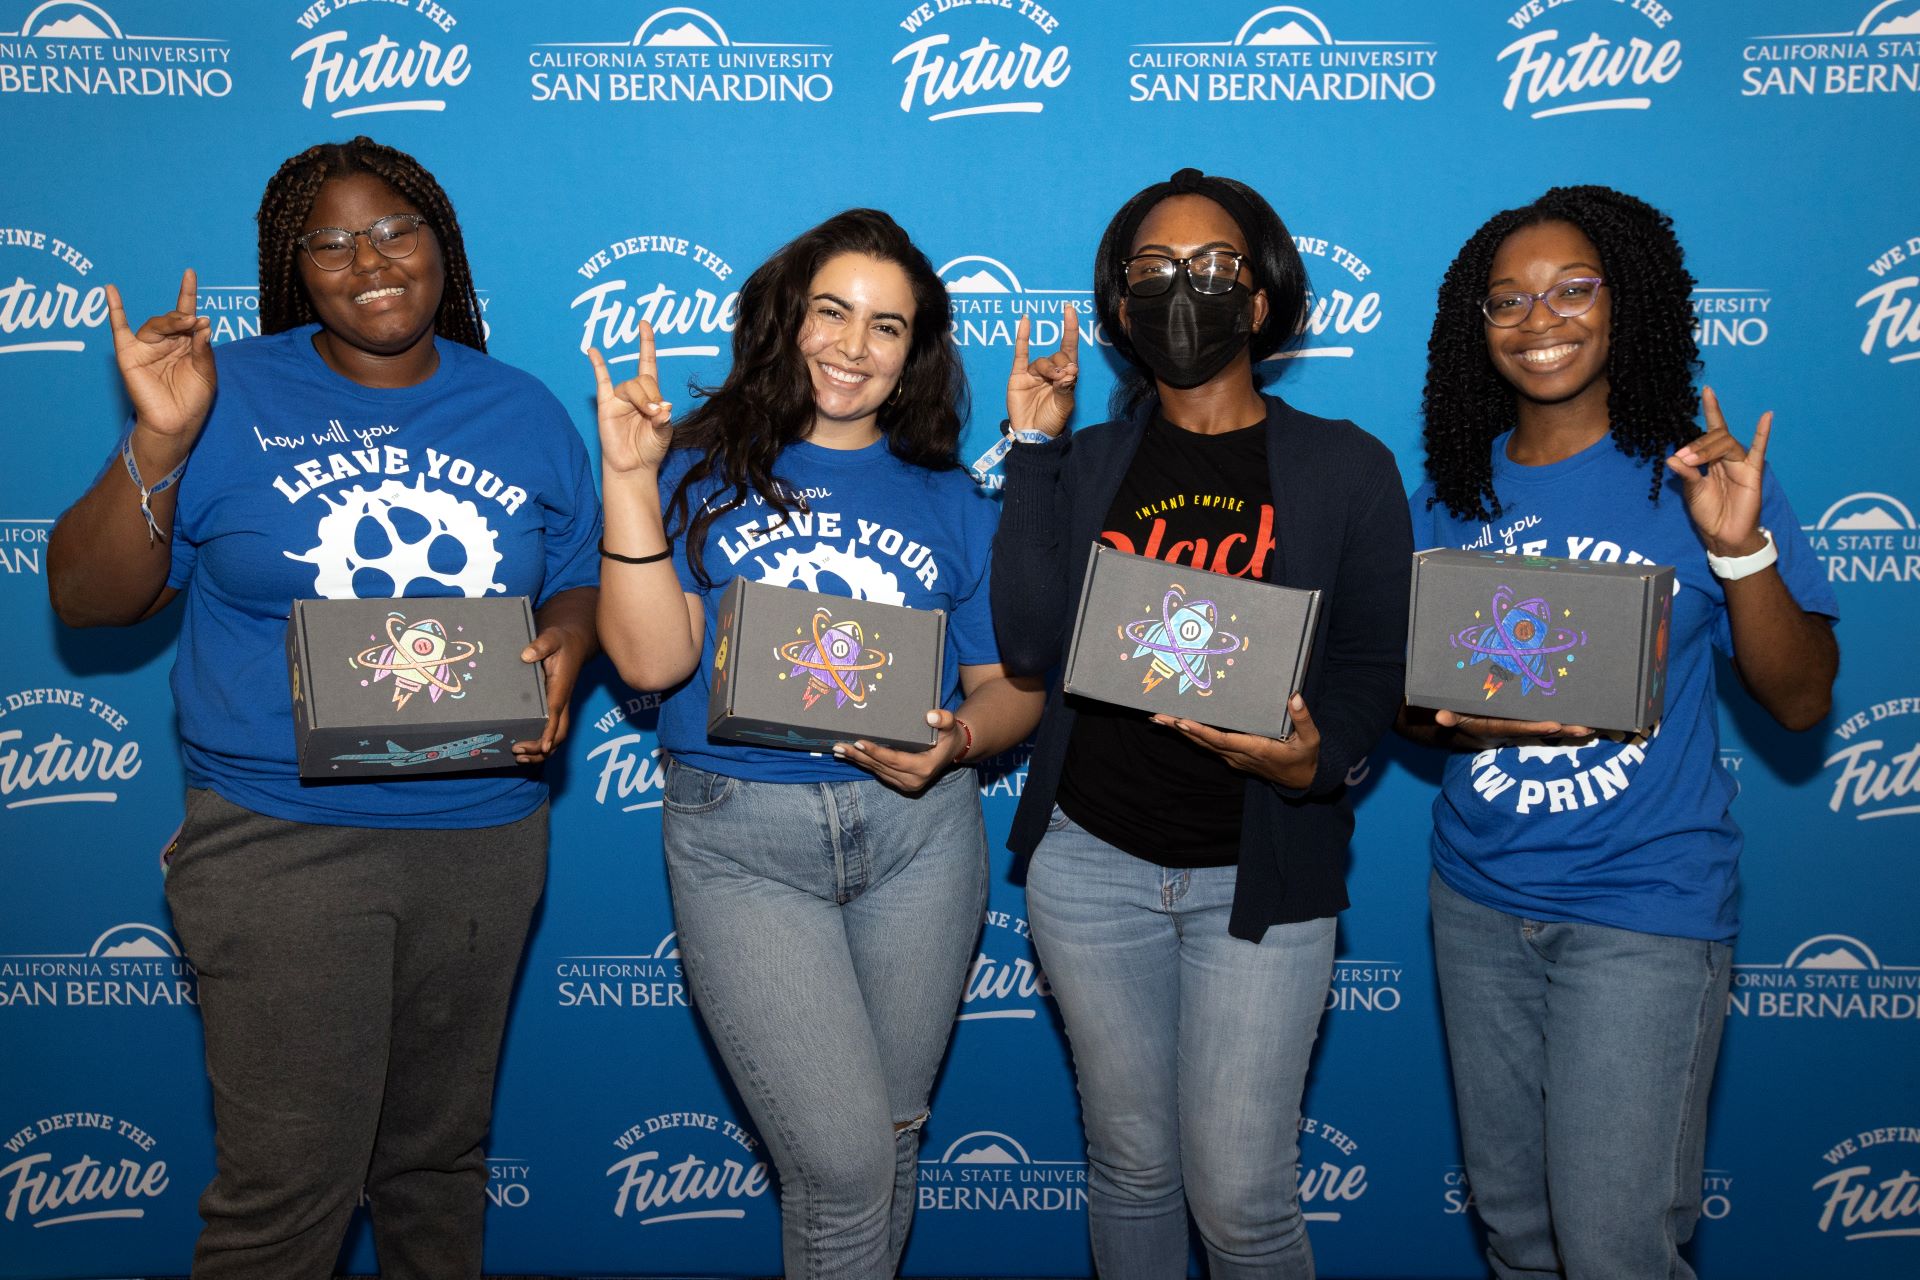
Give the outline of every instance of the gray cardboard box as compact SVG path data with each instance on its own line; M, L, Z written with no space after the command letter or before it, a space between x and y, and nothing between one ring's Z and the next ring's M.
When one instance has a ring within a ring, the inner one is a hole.
M1304 681L1321 593L1283 587L1253 579L1225 576L1133 555L1096 543L1089 557L1064 682L1065 692L1141 710L1189 719L1227 730L1286 739L1293 730L1287 701Z
M453 598L294 601L287 628L287 650L300 775L308 779L393 778L513 766L512 743L539 738L547 723L543 664L522 663L520 655L535 633L527 597Z
M1414 553L1405 698L1410 705L1528 721L1548 720L1606 730L1640 732L1656 724L1663 711L1675 575L1672 567L1443 549Z
M929 748L937 736L924 717L941 703L946 625L945 611L914 609L751 582L737 577L720 599L709 706L708 735L754 745L820 751L837 742L858 740L910 750Z

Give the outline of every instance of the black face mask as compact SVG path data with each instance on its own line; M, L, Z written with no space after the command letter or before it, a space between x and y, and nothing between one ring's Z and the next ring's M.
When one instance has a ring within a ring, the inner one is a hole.
M1214 377L1246 347L1252 328L1247 288L1236 282L1229 291L1219 294L1203 294L1194 289L1184 270L1178 272L1166 292L1151 296L1130 295L1127 299L1128 337L1136 352L1158 380L1177 389L1197 387Z

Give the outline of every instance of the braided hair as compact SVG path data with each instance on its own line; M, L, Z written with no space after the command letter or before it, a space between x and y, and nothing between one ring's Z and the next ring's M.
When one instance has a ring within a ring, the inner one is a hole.
M414 157L360 135L347 142L315 145L285 161L266 186L258 213L261 332L269 335L314 322L318 317L300 277L296 239L301 233L322 185L328 180L360 173L374 176L419 209L441 243L445 281L434 329L439 336L485 352L484 330L460 226L449 198L435 179Z
M1506 238L1521 228L1560 221L1577 227L1596 247L1608 284L1612 318L1607 369L1609 430L1617 449L1649 466L1649 499L1659 501L1665 456L1696 435L1699 404L1693 378L1700 365L1689 298L1694 286L1669 216L1636 198L1603 186L1554 187L1531 204L1497 214L1472 235L1446 272L1439 291L1423 403L1426 467L1435 491L1428 504L1443 503L1456 518L1487 520L1503 510L1492 484L1491 441L1517 424L1516 392L1491 364L1481 306L1494 257Z

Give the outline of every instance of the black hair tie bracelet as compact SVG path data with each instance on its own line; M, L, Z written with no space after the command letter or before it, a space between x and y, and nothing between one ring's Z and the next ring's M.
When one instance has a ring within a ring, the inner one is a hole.
M641 557L632 557L609 551L602 541L598 549L601 556L623 564L636 565L643 565L667 559L671 554L671 546L657 553Z

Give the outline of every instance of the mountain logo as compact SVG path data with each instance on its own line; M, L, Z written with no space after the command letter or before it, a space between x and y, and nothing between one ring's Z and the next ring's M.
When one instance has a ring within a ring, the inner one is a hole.
M1877 970L1883 967L1875 954L1863 941L1846 935L1826 934L1804 941L1788 955L1781 967L1785 969L1820 970Z
M39 38L97 39L120 39L125 38L116 21L104 9L83 0L39 4L22 22L20 35Z
M1035 1162L1018 1141L1003 1133L982 1130L967 1134L951 1143L939 1159L942 1164L1030 1165Z
M731 43L722 27L711 15L696 9L676 7L659 11L644 20L632 39L632 44L638 47L706 48L726 46ZM681 20L675 25L669 25L677 18Z
M1842 499L1830 506L1814 525L1805 526L1808 530L1861 531L1885 531L1912 530L1918 527L1911 508L1899 499L1885 493L1863 492Z
M97 938L86 953L89 958L128 958L151 959L179 958L182 953L176 940L163 930L151 925L132 923L125 923L110 928Z

